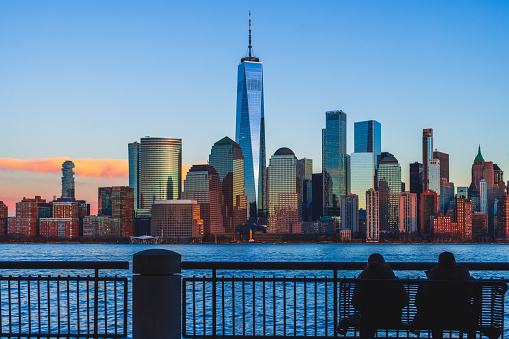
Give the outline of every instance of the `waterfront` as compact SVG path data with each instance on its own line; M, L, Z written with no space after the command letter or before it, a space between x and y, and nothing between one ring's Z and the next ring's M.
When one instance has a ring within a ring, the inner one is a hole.
M296 245L284 244L280 245L262 244L222 245L122 245L38 244L2 244L0 248L3 261L38 260L57 260L74 261L89 260L128 261L132 264L132 255L140 251L155 248L167 249L180 253L183 261L253 261L312 262L316 261L335 262L364 262L369 255L374 252L379 252L390 262L436 262L439 253L446 250L455 253L458 262L509 262L509 253L507 245L389 245L381 244L359 245L337 244L306 244ZM304 272L290 271L256 271L252 272L242 271L235 273L242 276L265 275L289 276L298 275L331 276L331 272L323 271L308 271ZM509 272L476 271L471 274L477 278L509 278ZM9 271L1 274L24 274L48 274L55 275L80 274L85 272L63 272ZM396 275L401 278L412 277L425 277L423 272L413 271L395 271ZM101 274L125 276L130 277L132 271L102 271ZM182 272L183 276L210 274L210 272L200 272L187 270ZM357 275L359 271L342 271L339 275L350 277ZM509 318L505 315L506 331L509 331ZM231 275L227 272L219 271L217 275ZM506 301L506 310L509 306Z

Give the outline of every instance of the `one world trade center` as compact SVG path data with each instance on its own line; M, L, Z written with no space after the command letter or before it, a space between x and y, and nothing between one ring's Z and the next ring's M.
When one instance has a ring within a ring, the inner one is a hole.
M263 71L262 64L258 58L252 55L251 34L251 19L249 16L249 35L248 56L242 58L238 68L237 100L236 113L236 141L240 146L243 152L245 173L244 174L245 194L247 198L248 208L250 218L256 217L257 213L263 215L265 210L265 167L266 163L265 144L264 113L263 76Z

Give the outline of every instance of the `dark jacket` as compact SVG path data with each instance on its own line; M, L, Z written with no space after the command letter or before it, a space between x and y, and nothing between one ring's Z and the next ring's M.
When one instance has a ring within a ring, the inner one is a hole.
M352 299L352 304L361 314L361 320L373 328L391 326L398 326L401 322L402 309L407 305L409 300L407 292L402 285L392 283L384 284L383 282L371 281L362 281L370 279L397 279L394 273L390 267L376 263L370 263L358 277L360 280L354 288Z
M456 266L442 266L436 267L426 272L428 279L433 280L473 280L467 268L463 266L454 265Z

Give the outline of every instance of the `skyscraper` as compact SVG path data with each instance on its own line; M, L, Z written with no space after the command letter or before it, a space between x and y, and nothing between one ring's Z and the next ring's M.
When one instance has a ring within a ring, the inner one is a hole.
M155 200L166 200L179 199L181 192L182 152L182 143L181 139L162 137L146 137L141 139L139 147L139 152L138 161L135 161L136 147L130 149L130 158L129 160L130 172L135 172L134 166L138 168L138 181L134 180L129 183L134 185L134 192L137 193L138 207L136 210L136 216L146 216L150 215L150 210Z
M421 193L420 202L420 231L423 236L427 237L431 236L432 232L432 218L438 214L438 204L437 193L431 190L427 190Z
M495 174L494 166L493 162L489 162L485 161L481 153L481 149L479 144L478 153L476 157L475 156L474 162L472 166L472 182L475 183L476 188L479 189L479 184L481 179L483 179L487 182L488 188L493 187L495 180L494 178Z
M341 230L348 230L354 233L359 232L359 211L358 202L359 200L357 195L353 194L348 194L341 197L341 227L340 225Z
M236 224L244 224L247 220L247 212L246 199L244 193L244 158L242 150L238 144L228 137L224 137L213 145L209 159L209 164L214 167L218 174L221 181L222 189L222 208L223 224L226 233L234 233Z
M430 159L433 159L433 129L423 129L422 146L422 152L423 162L422 160L423 168L423 191L428 190L428 184L429 180L428 175L428 164Z
M261 210L265 210L265 191L265 137L264 114L263 73L263 68L259 58L252 56L251 33L251 16L249 16L249 46L248 44L249 55L241 59L238 69L237 96L236 119L236 135L235 140L241 147L244 157L244 177L245 193L249 207L249 217L256 217L257 211L256 197L260 200L258 203Z
M75 188L74 173L73 168L75 168L75 166L73 162L69 160L66 160L62 165L62 197L66 197L73 198L75 197Z
M271 158L269 164L267 171L267 196L269 223L269 227L268 232L281 234L288 233L301 233L301 197L297 171L297 159L293 151L284 147L277 150Z
M373 189L369 189L366 193L366 242L378 242L379 240L380 227L379 222L379 193Z
M357 195L359 198L359 208L366 210L366 196L365 192L371 188L376 188L375 177L376 159L373 153L369 152L365 152L359 153L355 152L350 155L351 180L350 181L351 193Z
M441 178L446 178L446 181L449 181L449 154L437 151L433 151L433 158L441 160L440 161L440 174Z
M428 189L429 189L435 192L439 195L440 195L440 184L441 180L440 175L440 160L438 159L430 159L428 162L428 176L427 174L428 180Z
M138 202L139 194L138 190L139 188L139 167L140 143L136 142L128 143L128 152L129 174L129 187L134 188L134 206L135 210L139 208L139 200Z
M417 201L417 193L403 192L399 196L399 231L407 233L413 233L417 232L418 228L417 229L418 224L417 220L418 218L417 209L418 211Z
M112 214L112 187L99 187L98 190L98 211L97 215L100 216L111 216Z
M298 160L298 174L300 182L300 192L302 196L302 215L303 221L307 221L311 219L312 213L312 172L313 168L312 163L312 159L303 158Z
M322 130L322 164L324 195L323 201L324 215L335 216L340 216L340 197L347 194L348 182L347 176L346 137L347 132L346 125L347 121L345 112L341 111L330 111L326 112L326 128Z
M374 154L376 163L377 165L380 160L381 150L381 125L378 121L374 120L368 120L370 121L354 122L354 153L362 153L369 152Z
M378 180L379 202L380 231L384 231L397 232L399 229L399 196L401 192L401 168L396 158L392 154L388 154L382 158L378 167L377 176Z
M223 220L221 210L221 184L219 176L213 166L204 164L202 165L193 165L187 174L184 185L183 199L196 200L200 206L200 215L203 222L203 234L206 236L224 234Z
M480 202L479 211L486 214L488 213L488 189L487 182L483 179L481 179L479 183L479 192Z

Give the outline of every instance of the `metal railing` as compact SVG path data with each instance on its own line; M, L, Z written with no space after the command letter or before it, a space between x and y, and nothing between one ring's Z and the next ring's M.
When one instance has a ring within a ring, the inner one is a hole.
M94 270L94 275L81 276L76 274L64 276L38 275L0 275L0 337L26 337L47 338L51 337L74 338L82 337L93 338L127 338L128 310L128 280L124 277L99 276L99 270L111 269L122 270L129 268L129 262L108 262L96 261L74 262L52 261L21 261L19 262L0 262L0 270L31 270L35 271L52 270L60 270L70 272L67 270Z
M207 338L218 337L230 338L248 336L264 337L285 336L302 336L325 337L338 336L336 330L339 317L339 296L341 279L338 275L340 271L362 270L366 263L292 262L181 262L182 270L196 270L201 274L206 271L205 275L183 278L182 293L182 337L187 338L203 337ZM509 271L509 263L459 263L474 271ZM437 263L389 263L394 270L422 271L434 267ZM246 271L270 271L256 274L252 272L246 277Z

